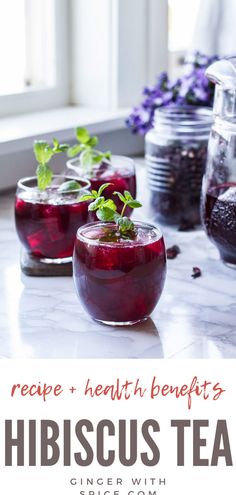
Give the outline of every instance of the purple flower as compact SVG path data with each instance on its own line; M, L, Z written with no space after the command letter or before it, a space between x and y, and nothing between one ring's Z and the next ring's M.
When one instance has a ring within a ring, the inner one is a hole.
M165 105L174 104L180 105L213 106L214 89L214 85L206 78L205 73L206 68L212 63L220 57L214 56L209 57L199 52L195 52L187 55L185 62L185 72L182 77L173 82L170 81L166 72L162 72L157 78L154 87L145 87L142 93L143 99L140 105L134 108L129 116L126 120L126 124L133 132L143 135L153 126L153 121L155 109Z

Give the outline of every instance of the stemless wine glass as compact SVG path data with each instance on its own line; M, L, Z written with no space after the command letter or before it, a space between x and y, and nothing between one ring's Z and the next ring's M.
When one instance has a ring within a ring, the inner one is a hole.
M32 255L44 262L48 260L52 263L64 263L71 260L77 228L90 220L88 209L88 202L79 202L80 197L90 188L90 184L88 180L79 177L75 180L81 187L77 189L66 191L60 190L60 185L72 179L72 177L59 175L54 175L52 184L43 191L39 191L37 184L37 177L30 177L19 180L17 187L15 202L15 219L17 234L24 248Z
M162 293L166 274L166 257L164 241L161 231L157 227L141 222L134 222L136 234L133 239L122 239L117 235L117 226L113 223L94 222L80 228L77 233L73 258L73 267L75 287L81 302L88 313L96 320L109 325L131 325L145 320L154 309Z

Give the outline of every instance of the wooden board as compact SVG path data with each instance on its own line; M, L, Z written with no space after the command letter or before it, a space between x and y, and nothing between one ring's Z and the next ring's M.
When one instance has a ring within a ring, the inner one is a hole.
M72 276L72 262L64 263L60 264L52 263L44 263L35 257L23 250L22 249L21 254L20 263L21 269L24 274L28 276L41 277L53 277L68 276Z

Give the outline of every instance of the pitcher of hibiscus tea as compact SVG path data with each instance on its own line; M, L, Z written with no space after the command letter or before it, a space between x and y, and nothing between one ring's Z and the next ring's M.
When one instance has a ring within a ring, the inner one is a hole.
M209 238L218 249L222 260L227 265L236 269L236 57L226 59L223 59L214 63L207 69L206 74L208 78L216 84L215 91L214 107L213 108L214 120L210 136L208 147L208 154L206 171L203 178L202 191L201 211L202 215L202 223Z

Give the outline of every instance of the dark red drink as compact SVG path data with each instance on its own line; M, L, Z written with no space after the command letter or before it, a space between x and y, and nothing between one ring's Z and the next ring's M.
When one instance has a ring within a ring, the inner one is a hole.
M76 288L80 299L85 308L93 318L107 324L131 324L146 319L154 309L162 293L166 274L166 260L164 240L159 229L140 222L135 222L137 234L133 240L125 240L117 236L117 230L115 224L96 222L80 229L77 234L73 258L74 278Z
M26 187L18 187L15 203L15 215L16 229L20 240L27 251L38 258L64 259L72 256L75 238L77 229L88 221L89 217L88 208L88 202L78 202L80 197L85 191L85 187L81 188L79 191L63 193L58 192L58 185L55 185L42 192L38 191L35 186L35 178L27 179L28 182ZM88 186L84 180L81 185Z
M113 155L111 162L103 162L98 165L94 165L89 168L83 170L79 159L68 160L67 166L77 172L80 176L82 175L88 178L91 183L91 189L98 190L100 186L106 183L111 183L111 185L105 190L103 194L106 199L111 199L116 203L118 212L121 213L123 205L117 196L113 196L113 192L117 191L123 194L125 190L129 191L134 199L136 196L136 178L133 160L126 157L118 156ZM127 207L126 212L126 216L130 216L132 209Z
M203 198L202 205L202 217L204 226L207 233L212 242L216 245L219 250L222 260L231 265L236 265L236 183L226 183L219 186L211 187Z

